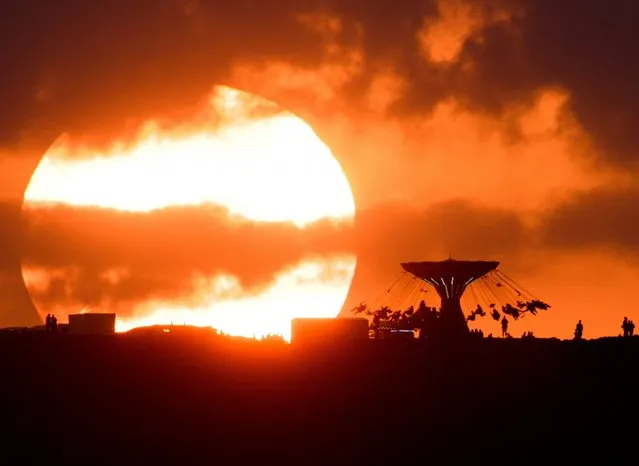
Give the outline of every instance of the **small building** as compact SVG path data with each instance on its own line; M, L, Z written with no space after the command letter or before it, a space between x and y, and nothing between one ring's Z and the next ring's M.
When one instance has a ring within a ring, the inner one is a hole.
M115 334L116 313L85 313L83 314L70 314L67 329L67 334L84 335L110 335Z
M368 333L369 327L368 319L363 318L296 318L291 320L291 344L302 344L312 343L312 344L345 342L356 341L366 341L369 337Z

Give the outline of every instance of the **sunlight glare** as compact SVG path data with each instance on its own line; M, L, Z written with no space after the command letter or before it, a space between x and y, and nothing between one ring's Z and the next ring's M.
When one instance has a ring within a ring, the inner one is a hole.
M53 146L40 163L25 194L25 201L49 203L53 202L134 211L146 211L175 205L197 205L207 202L225 206L233 213L258 221L291 221L300 226L325 217L343 218L354 215L354 203L348 183L337 161L308 125L292 114L280 114L266 120L261 119L221 128L216 132L201 132L176 140L154 133L127 153L79 155L68 156L68 147L63 141Z
M278 276L273 286L263 293L255 296L247 296L211 298L209 306L190 308L163 305L159 303L145 303L135 309L131 318L117 320L117 331L126 331L137 327L157 324L159 322L177 325L211 326L228 334L239 336L261 338L271 334L280 335L289 342L290 338L290 323L292 318L300 316L309 317L334 317L344 301L344 278L351 278L355 269L355 262L349 257L332 261L307 261ZM228 277L219 277L220 282L209 289L218 288L214 294L233 283L233 279ZM329 266L331 270L331 280L321 280L320 278ZM254 323L247 327L247 322ZM139 314L145 317L135 317Z
M289 222L300 228L320 219L331 218L352 221L355 207L349 184L339 164L328 148L302 119L257 96L225 87L217 87L204 103L206 119L199 110L193 122L181 122L168 128L152 120L141 125L133 141L114 138L111 144L97 148L66 133L52 145L35 171L25 193L24 213L27 217L41 207L53 204L114 209L129 212L147 212L171 206L195 206L209 204L226 207L230 213L257 222ZM195 277L198 297L210 295L206 304L193 307L162 303L149 299L135 303L130 315L118 314L117 327L120 331L143 325L178 323L215 327L226 333L245 336L279 334L288 338L291 317L306 316L325 317L336 316L344 302L354 273L356 258L352 256L305 259L278 275L270 288L257 295L246 296L234 276ZM37 296L44 294L54 278L61 280L74 268L69 265L66 270L23 263L25 282L41 315L51 312L54 305L38 302ZM126 277L127 269L103 271L104 282L113 284ZM106 311L106 306L91 306L93 312ZM59 316L78 311L55 309Z

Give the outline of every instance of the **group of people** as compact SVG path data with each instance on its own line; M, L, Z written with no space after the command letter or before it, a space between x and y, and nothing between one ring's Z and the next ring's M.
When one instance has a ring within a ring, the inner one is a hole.
M630 337L634 336L634 332L635 326L634 322L626 317L624 317L621 327L623 331L623 337ZM574 336L575 340L581 340L583 337L583 324L580 319L577 324L575 329Z
M635 325L633 321L628 319L627 317L624 317L621 327L623 331L623 336L626 337L632 337L634 334Z
M49 332L53 332L57 331L58 327L57 319L55 315L49 314L47 314L45 322L46 331Z

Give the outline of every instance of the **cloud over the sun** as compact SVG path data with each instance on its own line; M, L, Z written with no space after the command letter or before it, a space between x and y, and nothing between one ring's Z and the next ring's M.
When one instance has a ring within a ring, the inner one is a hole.
M341 227L333 221L318 222L302 229L290 223L255 222L236 216L229 216L226 210L217 206L171 207L144 213L87 207L68 206L60 204L46 207L36 206L27 209L23 237L23 262L25 269L50 271L55 277L45 285L36 288L34 299L42 301L56 300L60 303L99 303L106 299L113 301L131 301L147 299L187 299L193 292L197 277L233 276L239 280L239 284L248 294L270 284L276 275L306 259L322 254L345 255L353 248L335 236Z
M130 303L152 299L190 302L197 298L202 280L223 276L236 278L243 294L252 295L271 285L277 276L306 260L338 258L356 253L363 258L362 273L374 279L387 268L416 254L429 256L451 250L463 255L516 256L529 243L528 232L523 222L513 212L485 209L459 200L435 205L428 209L415 209L399 204L389 204L362 212L356 223L321 220L301 228L289 223L256 222L229 215L224 209L215 206L171 207L144 213L61 205L31 206L27 209L22 238L23 265L35 300L40 306L63 305L75 307L108 303ZM507 231L510 239L503 241L502 234Z

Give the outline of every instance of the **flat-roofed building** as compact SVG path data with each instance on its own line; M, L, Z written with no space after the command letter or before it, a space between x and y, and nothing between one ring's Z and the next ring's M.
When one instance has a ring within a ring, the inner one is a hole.
M116 314L112 313L86 313L82 314L73 314L69 315L69 323L67 329L67 334L86 335L110 335L115 334L115 330Z
M369 337L369 324L367 319L363 318L338 317L336 318L296 318L291 320L291 343L294 344L343 342L348 341L366 341Z

